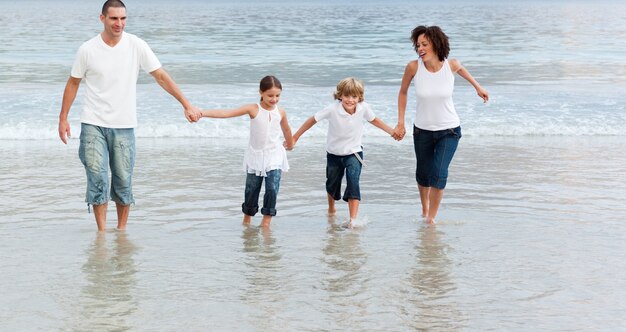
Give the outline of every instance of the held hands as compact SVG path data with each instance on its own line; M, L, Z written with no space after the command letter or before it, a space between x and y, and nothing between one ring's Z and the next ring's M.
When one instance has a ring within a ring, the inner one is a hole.
M188 108L185 108L184 113L185 118L191 123L199 121L202 117L202 115L201 110L197 107L192 105Z
M406 130L403 124L398 123L394 129L393 130L391 135L395 140L399 141L403 139L406 133Z

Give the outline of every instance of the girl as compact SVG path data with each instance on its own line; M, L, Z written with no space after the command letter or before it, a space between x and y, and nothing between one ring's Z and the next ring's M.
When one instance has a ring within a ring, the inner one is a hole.
M252 217L258 212L258 201L262 183L265 178L265 192L261 212L263 216L261 227L269 227L272 218L276 213L276 202L282 171L287 171L289 167L285 149L291 150L294 144L292 135L285 110L277 106L283 86L275 76L266 76L260 82L260 102L256 104L248 104L235 109L226 110L222 109L202 110L202 117L219 118L227 118L247 115L251 118L249 144L244 156L243 167L247 174L245 188L244 201L242 208L244 225L249 225ZM285 140L285 148L280 137L281 130Z
M329 216L333 216L336 212L335 201L341 198L341 184L345 173L347 184L343 197L348 204L350 219L348 227L352 227L357 217L359 205L361 199L359 182L363 160L362 134L365 120L391 135L394 130L377 117L376 117L371 108L364 100L364 84L351 76L340 81L337 86L334 95L335 102L306 120L293 136L294 144L308 130L319 121L327 119L329 123L327 138L327 160L326 173L327 177L326 186Z
M478 95L485 103L489 100L488 93L456 59L447 59L450 49L447 35L438 26L418 26L412 32L411 38L414 48L418 55L418 60L411 61L406 66L398 97L398 122L393 135L395 139L401 139L405 135L404 118L407 101L407 92L411 81L415 80L417 108L413 129L414 146L416 158L416 177L422 208L422 216L430 224L434 223L447 181L448 169L461 137L460 121L455 109L452 99L454 84L454 76L456 72L474 87Z

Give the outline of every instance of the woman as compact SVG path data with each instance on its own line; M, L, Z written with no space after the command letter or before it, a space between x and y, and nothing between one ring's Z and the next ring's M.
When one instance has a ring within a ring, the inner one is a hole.
M460 121L453 104L452 97L454 85L454 74L457 73L471 84L484 102L488 102L488 93L456 59L447 59L450 50L447 35L437 26L419 26L412 30L411 39L419 58L408 63L405 69L398 97L398 122L393 135L395 139L401 139L406 133L404 122L408 88L412 80L415 79L417 107L413 130L414 144L416 159L416 176L422 207L422 216L429 223L434 223L447 181L448 168L455 152L461 135Z

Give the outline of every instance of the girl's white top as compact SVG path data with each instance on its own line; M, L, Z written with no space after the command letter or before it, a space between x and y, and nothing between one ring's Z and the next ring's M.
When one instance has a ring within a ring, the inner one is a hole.
M446 58L441 69L434 73L428 71L421 59L418 59L418 69L414 80L414 84L416 89L417 110L414 122L415 126L421 129L433 131L455 128L460 125L460 120L455 110L452 98L455 77Z
M372 122L375 118L375 115L368 103L364 102L358 103L354 114L350 114L345 111L340 101L337 101L314 115L316 122L327 119L329 123L327 137L327 152L340 156L345 156L362 151L362 137L364 125L364 121Z
M286 151L282 143L282 131L280 123L282 119L280 112L277 105L273 110L266 110L257 104L259 112L255 118L251 119L250 126L250 134L249 145L244 156L243 167L245 172L265 177L268 171L278 169L284 171L288 171L289 167Z

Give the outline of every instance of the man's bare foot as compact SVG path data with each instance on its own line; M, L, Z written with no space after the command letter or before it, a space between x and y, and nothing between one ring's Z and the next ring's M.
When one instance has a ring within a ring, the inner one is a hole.
M331 217L335 216L336 214L336 209L328 209L328 216Z

